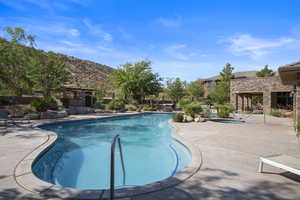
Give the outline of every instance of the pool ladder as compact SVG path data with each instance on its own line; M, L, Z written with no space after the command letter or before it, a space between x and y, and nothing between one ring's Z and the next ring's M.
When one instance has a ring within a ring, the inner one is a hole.
M114 199L115 181L115 148L117 141L118 143L120 154L121 161L123 174L123 185L125 185L126 176L124 163L122 147L120 137L119 135L116 135L113 139L111 146L111 153L110 170L110 200L112 200Z

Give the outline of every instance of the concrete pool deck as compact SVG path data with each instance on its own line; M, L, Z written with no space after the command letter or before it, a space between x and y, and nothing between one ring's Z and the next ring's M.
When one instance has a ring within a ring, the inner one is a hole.
M270 167L266 166L265 171L270 172L261 174L257 173L258 161L258 157L279 154L286 154L300 159L300 143L297 142L296 136L293 130L292 120L283 118L267 117L267 124L263 124L263 115L244 115L242 119L253 123L245 124L226 124L218 122L192 123L175 123L178 134L185 139L197 146L202 153L202 164L201 168L194 176L182 183L174 187L142 195L132 197L127 199L135 200L164 199L239 199L300 199L300 178L289 173ZM8 128L6 133L0 134L0 199L62 199L57 197L46 198L38 194L34 194L24 189L16 183L14 174L15 166L30 152L36 147L47 140L46 135L36 134L35 130L25 126ZM81 116L71 116L70 119L78 119L96 117L100 116L91 115L83 115Z

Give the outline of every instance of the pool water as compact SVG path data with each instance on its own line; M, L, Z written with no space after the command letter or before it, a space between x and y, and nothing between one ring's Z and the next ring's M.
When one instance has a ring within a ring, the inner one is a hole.
M152 183L172 176L187 166L191 159L190 151L183 145L172 138L172 130L168 123L172 115L168 114L142 114L144 115L125 116L113 118L60 123L41 126L40 128L56 132L58 134L58 138L54 145L33 164L33 171L36 176L45 181L65 187L69 187L81 189L108 189L110 177L110 150L113 137L118 134L120 135L124 159L126 175L125 186L123 183L123 175L121 165L119 149L116 144L116 156L115 183L118 188L130 187Z

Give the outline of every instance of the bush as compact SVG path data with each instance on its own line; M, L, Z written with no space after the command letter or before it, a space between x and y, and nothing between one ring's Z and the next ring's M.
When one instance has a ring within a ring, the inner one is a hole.
M283 113L278 109L272 109L270 113L270 115L277 117L283 117Z
M184 110L185 114L194 118L196 114L200 114L202 112L202 108L200 103L192 102L194 103L192 103L185 105Z
M224 104L226 105L218 105L217 107L218 113L218 117L223 118L228 118L233 111L234 110L231 105Z
M176 122L183 122L184 118L184 114L182 113L175 113L173 116L173 121Z
M183 98L177 103L176 107L181 109L185 109L183 108L188 104L192 103L193 102L189 99L187 98Z
M40 112L44 112L48 110L57 110L58 108L58 106L56 100L52 97L47 97L49 98L45 98L34 100L31 104L31 106L35 108L36 110L36 111Z
M107 104L106 108L109 110L121 111L125 110L125 104L122 100L116 99L115 99L111 101Z

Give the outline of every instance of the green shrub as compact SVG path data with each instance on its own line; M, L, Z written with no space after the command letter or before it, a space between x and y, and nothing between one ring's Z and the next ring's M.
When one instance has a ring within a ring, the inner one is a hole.
M175 113L173 116L173 121L176 122L183 122L184 118L184 114L182 113Z
M270 113L270 115L277 117L283 117L283 113L278 109L272 109Z
M185 105L184 110L185 114L194 118L196 114L200 114L202 112L202 108L200 103L192 102L194 103L192 103Z
M111 101L107 104L106 108L109 110L121 111L125 110L125 104L122 100L116 99L115 99Z
M48 110L57 110L58 108L58 106L56 101L53 97L50 97L41 99L34 100L31 104L31 106L35 108L36 110L36 111L40 112L44 112Z
M231 105L226 104L224 105L218 105L216 106L218 111L218 117L223 118L227 118L229 117L230 113L232 113L234 109L233 109Z
M187 98L183 98L180 100L179 101L176 106L177 108L184 109L184 107L188 104L192 103L193 102L189 99Z

